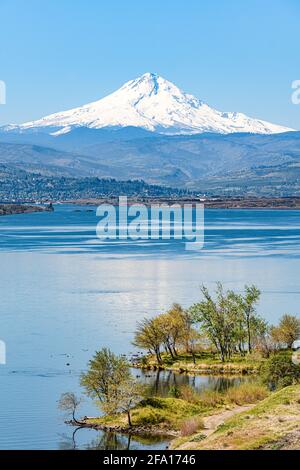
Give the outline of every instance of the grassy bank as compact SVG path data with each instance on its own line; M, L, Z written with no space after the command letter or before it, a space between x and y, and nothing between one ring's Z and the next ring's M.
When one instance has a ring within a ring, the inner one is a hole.
M264 398L269 394L264 387L251 383L241 385L231 388L227 392L205 391L199 394L189 387L185 386L180 389L180 398L174 398L170 397L166 398L150 397L144 400L131 411L132 427L129 429L126 414L121 414L96 418L87 418L84 422L85 426L94 428L120 432L163 434L176 436L189 434L191 431L195 432L203 428L203 418L210 415L220 413L225 410L231 410L238 406L245 404L254 403Z
M234 355L229 362L222 363L218 355L210 352L203 352L201 353L195 354L194 358L189 354L183 353L174 358L167 354L162 354L162 361L160 365L154 356L148 356L134 363L135 367L146 369L163 369L181 373L191 373L205 375L210 374L223 375L237 375L256 374L264 359L256 355L247 355L243 357L239 355Z
M238 450L269 449L300 448L300 385L293 385L285 388L271 394L249 410L237 414L227 420L216 429L213 433L206 437L202 432L196 432L191 436L173 441L172 448L181 449L204 450L208 449L215 450L220 450L229 449Z

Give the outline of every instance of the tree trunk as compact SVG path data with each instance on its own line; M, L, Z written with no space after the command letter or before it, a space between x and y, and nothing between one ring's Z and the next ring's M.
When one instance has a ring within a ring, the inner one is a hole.
M225 362L225 353L223 348L222 347L220 348L221 360L223 362Z
M72 414L73 420L76 424L81 425L83 424L77 420L75 416L75 410L73 410Z
M129 409L127 412L128 419L128 423L129 427L133 427L132 426L131 418L130 411Z
M250 354L252 350L251 341L251 336L250 319L248 315L247 320L247 324L248 340L248 351Z
M196 360L194 351L192 349L192 354L193 364L196 364Z
M162 362L159 350L157 349L156 348L155 352L158 364L161 364Z
M175 360L175 357L171 347L168 343L167 345L166 345L169 352L173 360L174 358Z

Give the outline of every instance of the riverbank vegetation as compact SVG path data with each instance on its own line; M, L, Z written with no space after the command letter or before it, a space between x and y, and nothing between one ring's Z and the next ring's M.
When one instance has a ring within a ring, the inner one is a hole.
M295 385L286 387L272 393L266 398L251 408L236 414L221 424L210 435L205 436L202 431L198 431L187 437L182 437L172 442L172 448L182 450L249 450L266 449L270 450L285 449L299 449L300 445L300 414L299 410L300 396L300 385Z
M181 438L172 445L184 448L200 449L216 445L220 447L255 448L279 435L263 431L260 439L246 440L248 425L254 423L254 429L259 426L259 419L267 421L269 412L274 412L277 420L287 420L293 415L300 426L300 413L295 404L300 402L300 369L299 362L291 348L300 335L300 319L291 315L283 315L277 326L270 325L255 311L261 292L254 286L246 286L243 294L227 291L219 283L214 297L205 286L201 288L203 299L186 310L176 303L166 312L151 319L144 319L138 324L133 344L148 351L147 355L135 357L134 362L135 367L177 369L181 373L204 374L213 371L224 374L237 373L248 374L253 371L257 374L225 390L197 389L188 385L169 385L166 397L154 396L147 387L133 377L130 363L124 356L120 356L105 348L95 353L81 377L81 384L85 392L101 409L102 417L77 419L77 413L81 400L71 393L64 394L59 403L60 408L72 415L70 424L113 432L136 434L160 434ZM216 426L222 417L232 419L221 426ZM292 406L282 419L285 404ZM242 437L235 440L230 437L232 433ZM208 431L207 422L211 425Z
M85 418L82 423L83 426L92 428L118 432L137 434L142 433L147 433L171 435L176 436L189 434L203 428L203 423L202 418L213 413L219 413L223 410L234 409L239 405L254 403L266 397L269 393L266 387L259 384L250 383L246 383L231 388L222 392L208 390L198 393L191 387L187 386L182 386L175 390L170 389L169 396L164 398L148 396L146 389L144 398L131 409L130 420L129 422L127 412L121 412L113 414L109 414L96 418Z

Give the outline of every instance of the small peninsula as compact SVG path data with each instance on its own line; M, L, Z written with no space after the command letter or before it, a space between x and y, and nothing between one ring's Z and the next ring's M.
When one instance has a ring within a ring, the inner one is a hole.
M43 206L38 205L34 205L12 204L0 204L0 216L11 215L30 213L41 212L50 212L54 211L52 204Z

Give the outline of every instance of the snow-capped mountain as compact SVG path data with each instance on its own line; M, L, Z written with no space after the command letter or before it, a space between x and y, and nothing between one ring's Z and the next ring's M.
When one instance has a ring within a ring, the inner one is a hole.
M154 73L147 73L124 84L120 89L98 101L67 111L50 115L36 121L28 122L20 126L10 126L10 129L24 131L39 128L48 128L51 133L55 135L66 133L76 127L85 127L97 129L108 127L122 127L133 126L164 134L191 134L209 132L224 134L238 132L268 134L285 132L293 130L288 128L249 117L241 113L231 112L221 112L212 108L192 95L185 93L172 83Z

